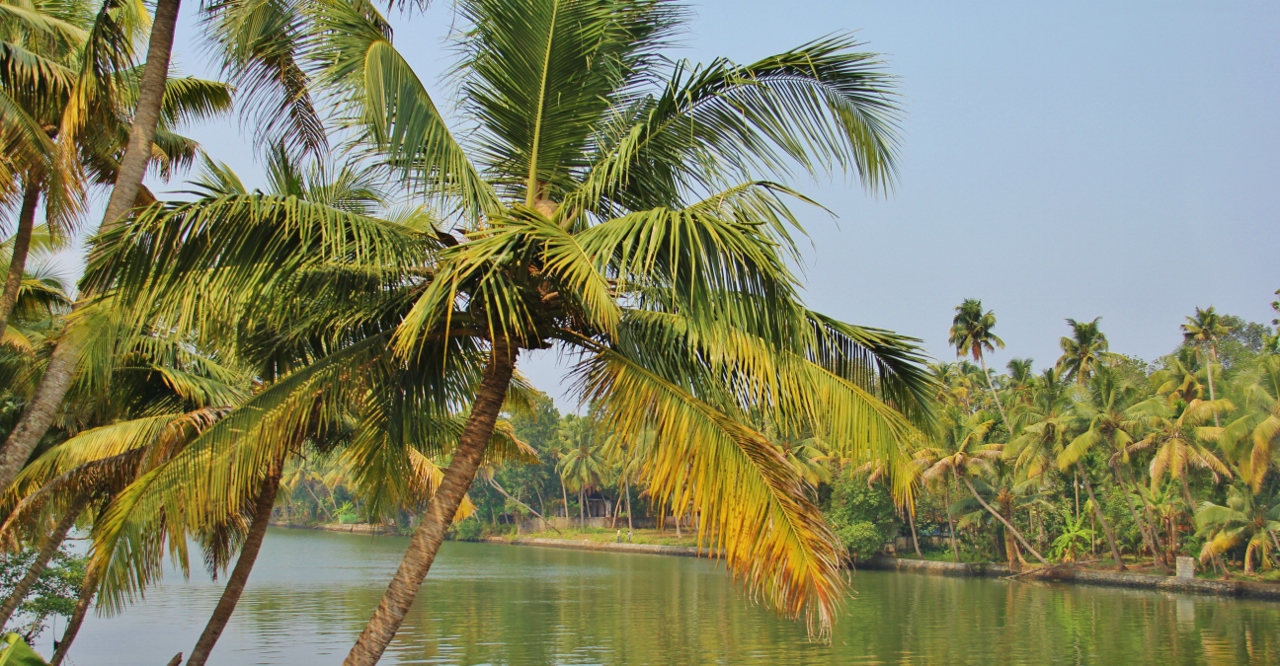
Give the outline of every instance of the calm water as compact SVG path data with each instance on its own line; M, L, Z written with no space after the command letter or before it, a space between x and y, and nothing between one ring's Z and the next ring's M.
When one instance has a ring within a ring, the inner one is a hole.
M704 561L672 557L614 554L448 542L384 663L419 664L1180 664L1280 664L1280 604L1094 588L860 571L852 580L858 596L850 601L831 645L809 644L803 629L745 601L725 575ZM403 539L272 529L247 590L212 659L213 664L338 664L377 602L407 542ZM175 652L190 650L221 589L205 580L186 582L176 574L120 618L90 618L70 656L76 665L164 664ZM48 632L36 646L48 652Z

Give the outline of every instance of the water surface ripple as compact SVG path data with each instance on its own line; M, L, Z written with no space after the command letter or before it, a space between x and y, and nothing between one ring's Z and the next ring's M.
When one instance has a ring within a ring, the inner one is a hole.
M383 664L769 664L792 665L863 664L1280 664L1280 604L1103 588L859 571L852 580L857 595L848 601L830 646L808 642L803 625L785 621L748 602L721 569L691 558L589 552L448 542ZM408 540L272 528L244 596L210 664L338 664L379 600ZM178 651L190 651L221 589L195 572L189 582L174 573L122 616L87 620L70 658L78 666L162 664ZM49 632L36 645L48 653Z

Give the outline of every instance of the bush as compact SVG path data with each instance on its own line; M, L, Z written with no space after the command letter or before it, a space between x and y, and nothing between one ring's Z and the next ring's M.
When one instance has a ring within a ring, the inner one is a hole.
M453 539L459 541L480 541L484 533L484 525L478 520L474 518L468 518L452 525L450 531Z
M865 559L879 553L884 543L896 536L901 525L893 503L886 489L881 486L868 486L865 476L847 476L834 481L829 501L824 513L835 532L855 560Z
M360 523L361 521L358 515L354 513L343 513L338 515L338 522L343 525Z

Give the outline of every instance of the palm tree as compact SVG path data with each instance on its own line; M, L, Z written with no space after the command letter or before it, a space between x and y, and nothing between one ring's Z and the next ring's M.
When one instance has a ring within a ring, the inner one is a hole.
M1130 399L1132 393L1119 383L1114 373L1104 372L1092 375L1089 391L1075 403L1073 424L1075 435L1057 456L1057 463L1061 471L1073 467L1084 484L1098 522L1102 525L1117 571L1123 571L1125 566L1116 541L1114 532L1096 496L1089 471L1081 461L1101 444L1107 444L1127 462L1128 447L1136 440L1132 433L1138 424L1131 417L1126 419L1123 410L1125 400ZM1118 479L1120 472L1116 457L1105 453ZM1077 379L1082 375L1077 371Z
M1234 408L1228 400L1210 401L1194 400L1186 402L1155 397L1141 402L1126 410L1130 418L1141 421L1146 432L1146 436L1127 447L1131 451L1154 449L1154 454L1150 463L1150 482L1153 492L1159 487L1167 474L1180 483L1184 499L1189 510L1196 506L1187 479L1192 467L1208 470L1216 483L1220 476L1232 479L1232 473L1226 464L1201 443L1202 439L1216 439L1220 434L1219 429L1206 429L1202 425L1215 415L1227 412Z
M310 107L308 87L290 52L277 49L297 33L296 5L285 11L279 4L229 0L210 5L226 69L238 78L241 94L271 96L272 91L280 91L288 119L280 133L282 137L313 136L321 127ZM147 199L142 181L156 153L157 137L163 122L173 118L172 97L168 80L173 41L181 0L157 0L152 21L145 64L136 78L136 96L123 153L112 166L106 179L113 186L98 230L105 233L118 227L132 208ZM0 448L0 492L7 488L50 427L74 377L81 336L67 336L60 340L22 417ZM63 147L78 145L76 138L100 131L90 114L76 113L64 118L58 130ZM111 31L147 23L144 16L119 21L134 5L116 0L104 0L97 14L111 20L102 24ZM85 61L96 65L109 58L131 57L132 36L127 29ZM88 303L100 294L91 289L81 288L80 303ZM22 133L36 143L35 132ZM33 149L25 152L39 155L43 150ZM63 149L63 156L76 152ZM0 114L7 119L18 114ZM91 257L99 252L92 246Z
M1091 379L1086 399L1077 401L1074 406L1075 421L1079 434L1064 453L1060 462L1069 464L1074 458L1078 473L1085 479L1087 488L1091 488L1091 482L1079 461L1099 444L1107 444L1108 462L1116 478L1121 484L1130 516L1141 532L1147 547L1157 561L1162 557L1158 533L1150 507L1144 500L1143 505L1147 521L1140 518L1132 502L1130 489L1138 486L1130 471L1132 446L1139 438L1143 428L1143 422L1126 412L1140 395L1138 387L1120 377L1119 373L1109 368L1103 368ZM1105 532L1110 534L1110 524L1099 514Z
M1074 379L1079 385L1084 385L1097 370L1099 366L1109 358L1107 337L1099 329L1100 316L1089 322L1082 322L1071 319L1066 320L1072 331L1071 337L1061 337L1060 345L1063 352L1057 362L1058 369L1068 381Z
M169 60L179 0L160 0L152 26L147 62L140 75L133 67L132 44L148 20L140 5L106 0L96 10L96 19L81 32L80 40L59 57L39 62L38 71L57 73L46 85L35 85L32 78L19 79L22 90L48 92L30 100L31 118L55 129L57 146L48 141L55 162L33 163L27 166L18 235L29 234L38 197L45 196L54 222L64 230L78 208L74 178L85 171L100 183L114 183L100 230L110 229L136 204L152 199L141 183L150 163L159 155L164 176L170 163L190 162L196 144L167 130L185 118L198 118L230 108L230 90L225 85L191 79L168 81ZM55 348L37 388L22 417L0 449L0 490L7 489L51 424L75 376L75 366L80 353L75 343L86 336L66 335ZM11 260L4 294L8 294L26 259L26 248L18 242ZM27 54L13 56L15 49L4 49L17 62L31 62ZM82 290L80 303L88 303L92 294ZM8 306L11 297L0 295L0 306ZM80 4L72 13L86 13L87 5Z
M920 449L916 455L924 469L923 480L931 481L949 476L966 486L976 501L992 516L1030 553L1044 565L1049 565L1045 559L1012 524L1008 518L995 509L984 499L972 482L971 476L993 472L993 463L1001 458L1002 445L987 443L987 438L994 426L994 421L985 418L980 412L967 415L951 410L946 417L946 428L941 442L933 446Z
M1217 343L1220 338L1231 331L1216 312L1214 307L1210 306L1206 310L1196 307L1194 316L1186 317L1187 321L1181 326L1186 344L1196 346L1203 352L1207 352L1209 360L1207 372L1210 401L1216 400L1214 377L1214 366L1217 362ZM1220 425L1216 413L1214 419L1215 425Z
M1271 564L1273 547L1280 549L1276 534L1280 529L1280 501L1275 501L1269 506L1247 485L1238 483L1228 487L1226 506L1204 501L1195 512L1196 535L1209 537L1202 549L1200 558L1202 562L1218 556L1241 545L1245 545L1244 564L1244 573L1248 575L1254 573L1255 555L1268 569Z
M1236 458L1239 470L1254 492L1259 492L1263 481L1273 462L1273 452L1280 448L1280 356L1268 355L1259 358L1254 367L1240 378L1239 386L1241 415L1223 428L1218 442L1224 451Z
M419 80L392 46L386 21L369 6L332 6L314 18L324 80L346 98L366 147L447 209L465 233L462 237L428 227L413 235L372 220L317 214L296 206L287 218L272 217L251 197L150 212L99 239L112 252L95 263L89 281L193 328L196 319L230 332L243 322L267 320L289 330L287 298L307 302L314 327L327 304L296 289L317 268L376 277L374 288L323 322L329 335L346 340L366 336L369 353L378 348L370 323L399 322L390 346L419 382L463 390L449 398L471 410L450 463L397 573L347 663L368 665L381 655L404 617L483 458L522 350L559 346L578 355L577 386L609 432L624 438L655 432L644 466L653 497L687 496L731 570L741 573L751 592L791 617L808 614L820 631L829 625L837 598L839 551L785 458L748 424L748 414L765 412L787 434L811 431L845 452L893 448L926 420L930 387L913 340L823 317L802 306L786 258L794 253L789 189L756 178L790 160L812 170L854 168L870 186L881 187L893 171L895 109L874 55L853 52L847 38L826 39L743 67L721 60L704 67L664 61L658 53L684 14L675 4L581 0L475 1L459 5L468 27L459 71L463 113L478 125L472 153L455 141ZM196 284L212 308L189 298ZM474 384L451 379L474 370Z
M997 347L1004 349L1004 342L992 333L996 320L993 310L983 312L981 301L977 299L965 299L960 306L955 307L956 312L950 332L949 343L955 347L958 356L969 356L979 363L990 393L1007 428L1011 427L991 378L985 362L985 352L992 351Z
M559 436L564 447L557 466L563 488L573 487L578 495L580 512L580 525L585 527L587 518L586 493L595 488L599 483L605 463L600 448L596 443L596 428L591 419L569 415L562 424Z

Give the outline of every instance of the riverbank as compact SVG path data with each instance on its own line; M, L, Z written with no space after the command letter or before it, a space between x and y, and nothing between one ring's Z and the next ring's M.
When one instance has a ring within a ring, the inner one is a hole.
M318 530L332 532L377 535L390 535L394 533L389 527L381 525L364 523L332 523L308 525L302 525L276 522L270 523L272 527L295 529Z
M1260 582L1179 578L1172 576L1108 572L1070 566L1053 566L1043 573L1025 572L1019 580L1029 581L1036 580L1098 586L1115 587L1276 601L1280 601L1280 585ZM694 547L631 543L623 543L536 537L489 537L482 540L487 543L607 552L637 553L688 557L707 556L708 552ZM1007 578L1012 574L1007 566L994 563L962 563L889 557L882 556L858 563L854 569L885 570L932 575L970 577Z

